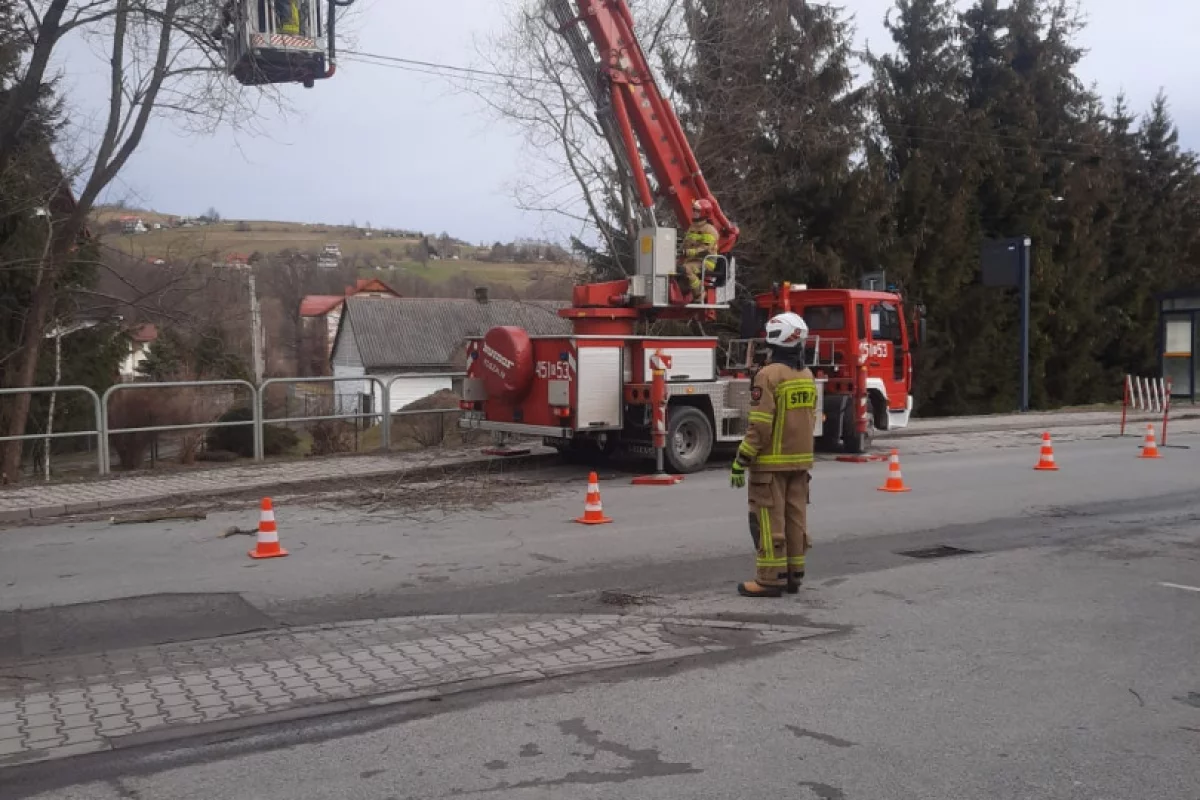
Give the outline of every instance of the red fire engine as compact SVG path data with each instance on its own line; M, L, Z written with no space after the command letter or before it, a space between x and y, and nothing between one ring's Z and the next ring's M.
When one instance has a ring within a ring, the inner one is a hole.
M624 0L548 0L546 7L568 42L598 108L601 125L620 167L640 198L642 229L638 234L636 273L628 279L575 287L571 307L559 313L573 322L574 336L531 336L519 328L498 327L469 343L469 366L463 394L463 427L490 430L503 435L538 436L561 450L608 454L616 450L652 453L651 357L657 353L669 357L666 464L676 473L700 470L717 444L738 442L745 433L751 375L762 344L755 337L726 343L724 365L718 366L719 341L714 337L638 335L651 320L712 319L734 299L737 263L731 254L739 229L726 218L708 188L675 113L659 91L634 32L632 16ZM809 325L808 359L818 379L819 442L826 448L865 453L874 429L891 430L907 426L912 410L912 352L915 342L899 294L865 290L813 289L786 284L756 297L750 321L756 337L770 314L789 309L801 314ZM679 221L689 220L693 201L707 198L714 208L720 255L713 257L704 302L687 304L677 285L676 229L658 226L653 214L654 197L640 151ZM595 54L582 36L581 26L589 33Z

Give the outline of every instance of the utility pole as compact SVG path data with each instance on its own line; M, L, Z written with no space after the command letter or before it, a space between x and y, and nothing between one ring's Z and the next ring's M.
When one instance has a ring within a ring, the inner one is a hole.
M252 352L253 368L256 386L262 384L264 370L261 313L256 290L256 281L252 266L249 266L249 287L252 334Z
M1030 283L1031 261L1031 238L1027 236L1022 239L1019 251L1020 337L1021 365L1020 396L1020 412L1030 411L1030 301L1031 287Z
M46 438L44 444L44 480L49 482L51 478L51 456L53 425L57 393L52 391L50 395L46 431ZM56 322L54 330L55 350L55 370L54 387L61 385L61 348L63 332L60 323Z

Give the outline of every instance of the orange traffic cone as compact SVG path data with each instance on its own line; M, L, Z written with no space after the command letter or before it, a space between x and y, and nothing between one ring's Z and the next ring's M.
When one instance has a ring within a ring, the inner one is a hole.
M251 558L262 559L287 556L288 552L280 547L271 498L262 499L260 518L256 548L248 553Z
M1051 436L1049 432L1043 432L1039 463L1034 468L1038 471L1056 471L1059 469L1056 463L1051 440Z
M592 471L589 475L588 489L585 504L585 510L583 516L576 518L575 522L591 525L611 523L612 519L604 516L598 483L598 475Z
M1157 447L1153 424L1148 424L1144 443L1139 458L1146 459L1156 459L1163 458Z
M877 490L892 493L902 493L911 491L911 489L904 484L901 471L899 455L898 450L894 449L890 452L889 463L889 470L886 484Z

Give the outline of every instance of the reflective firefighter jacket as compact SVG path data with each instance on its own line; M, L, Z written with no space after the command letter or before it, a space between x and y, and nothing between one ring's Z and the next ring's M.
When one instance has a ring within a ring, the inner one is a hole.
M776 362L765 365L753 378L747 433L738 449L737 462L759 472L808 470L812 467L813 459L817 392L813 374L808 368L798 368Z
M692 263L701 263L706 257L717 255L718 233L716 228L710 223L706 221L701 221L690 226L684 238L683 245L683 251L685 262Z

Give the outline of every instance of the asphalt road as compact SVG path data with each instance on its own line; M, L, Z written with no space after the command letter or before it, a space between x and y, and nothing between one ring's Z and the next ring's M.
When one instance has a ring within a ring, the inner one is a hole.
M743 494L729 489L723 470L695 474L676 487L632 487L623 473L602 474L602 500L613 524L593 527L571 523L582 511L587 477L579 470L546 470L513 484L506 478L416 489L434 507L414 510L401 502L366 502L327 509L277 500L276 517L289 558L264 562L247 559L251 537L217 538L227 525L255 526L258 508L212 515L207 521L117 525L100 522L59 524L0 532L0 644L16 642L0 652L27 657L101 646L128 646L253 629L271 623L297 624L405 614L492 611L595 610L597 591L656 592L665 589L692 591L747 578L751 566ZM907 456L901 466L912 493L896 496L876 491L886 478L886 465L822 462L815 472L810 513L814 575L819 576L838 551L854 552L860 542L900 533L913 542L1012 527L1011 520L1054 529L1065 506L1084 510L1111 503L1154 510L1157 497L1195 490L1200 436L1180 435L1179 443L1197 442L1196 449L1168 449L1162 461L1139 460L1137 440L1062 441L1057 446L1060 473L1035 473L1039 439L1031 432L1018 439L1029 446L973 449ZM490 491L492 500L472 507Z
M718 798L765 792L822 800L989 797L1188 800L1200 794L1200 528L1200 438L1180 436L1161 462L1139 460L1130 439L1059 443L1060 473L1035 473L1036 447L913 456L903 462L910 495L880 494L884 465L821 464L814 486L811 578L799 597L772 601L741 600L730 591L752 568L742 500L717 472L698 475L671 489L636 489L614 478L601 487L612 525L589 528L568 522L583 506L576 474L546 481L541 495L486 509L392 514L282 507L278 515L290 558L247 567L246 538L214 539L226 520L156 526L77 525L9 532L0 537L0 578L11 647L45 651L113 646L241 627L395 614L599 609L608 590L649 596L647 609L712 617L761 619L827 627L829 635L751 656L713 659L465 696L443 703L294 724L182 747L139 750L0 772L0 798L313 798L570 797ZM924 561L900 553L939 544L969 550L959 556ZM173 629L161 620L180 600L138 596L191 591ZM43 605L109 600L133 599L47 612ZM33 613L49 633L29 637Z
M1114 504L1093 514L1062 516L1058 527L1021 517L987 531L976 527L942 540L980 553L930 561L907 560L879 570L860 559L889 560L912 540L896 533L822 562L821 575L795 599L747 602L716 591L674 595L662 604L706 615L750 615L830 627L830 635L752 657L704 661L472 696L433 705L284 726L181 748L131 752L2 772L0 796L100 800L131 798L306 800L385 798L734 797L749 791L821 800L994 797L1106 800L1200 798L1200 639L1200 592L1185 590L1200 574L1196 492L1161 500L1152 510Z

